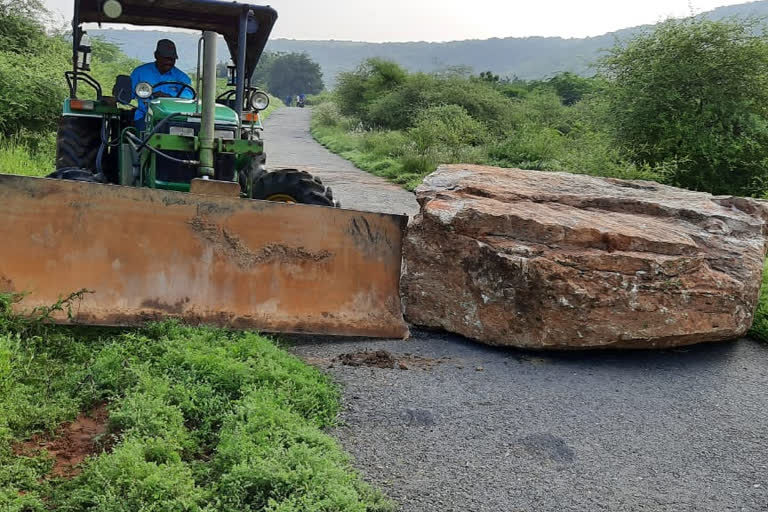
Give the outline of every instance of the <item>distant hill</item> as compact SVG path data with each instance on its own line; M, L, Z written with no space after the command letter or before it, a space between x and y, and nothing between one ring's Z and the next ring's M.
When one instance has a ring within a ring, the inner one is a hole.
M566 39L555 37L498 38L483 40L470 40L441 43L412 42L406 43L375 43L340 41L311 41L275 39L268 43L267 50L279 52L305 52L322 67L326 84L332 86L339 72L352 69L369 57L382 57L398 62L409 70L430 72L453 67L469 67L475 72L490 70L502 76L515 76L525 79L537 79L568 71L584 75L592 74L591 66L602 51L613 46L616 41L628 37L649 26L638 26L594 37ZM103 29L89 30L89 34L102 36L107 40L119 44L127 55L146 61L152 60L155 43L160 38L169 37L176 42L180 55L178 66L185 70L194 70L198 35L174 32ZM768 17L768 0L754 2L723 7L701 14L710 19L721 19L729 17ZM218 51L222 61L229 56L222 39Z

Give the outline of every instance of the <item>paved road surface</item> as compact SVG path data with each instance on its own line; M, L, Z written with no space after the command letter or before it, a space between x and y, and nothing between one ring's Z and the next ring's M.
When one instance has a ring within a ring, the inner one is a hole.
M561 353L537 353L484 347L457 336L415 330L410 340L359 340L313 337L290 337L293 352L330 373L343 387L342 425L333 431L366 479L398 502L404 512L439 511L768 511L768 346L748 340L665 351ZM312 141L307 132L308 110L281 109L269 120L267 148L271 163L307 163L340 192L342 201L351 206L372 195L381 211L410 211L412 198L341 162ZM362 351L387 351L400 361L394 369L341 365L337 356Z
M335 198L340 200L344 208L399 214L413 215L418 212L418 205L413 194L383 179L357 169L352 163L332 153L314 141L309 132L310 109L294 108L278 108L265 123L265 150L267 154L267 165L271 168L291 167L306 170L319 177L333 189Z

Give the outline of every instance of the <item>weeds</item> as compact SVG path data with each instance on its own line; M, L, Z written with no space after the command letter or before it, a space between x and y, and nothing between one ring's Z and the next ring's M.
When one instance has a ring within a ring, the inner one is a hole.
M61 298L53 305L38 306L29 311L18 313L13 310L23 301L25 294L19 293L0 294L0 333L13 333L21 335L41 334L48 325L54 321L54 313L66 313L67 318L71 320L74 316L73 309L87 294L93 292L85 288Z
M338 409L338 391L326 377L275 346L270 340L252 333L232 332L220 329L186 327L174 322L158 323L139 330L81 330L50 325L46 320L83 296L75 294L40 312L34 319L16 317L11 308L18 305L19 295L0 295L0 510L211 510L291 510L388 511L392 505L358 479L337 443L321 430L334 424ZM61 422L74 419L79 412L104 401L109 405L108 435L116 441L112 449L86 462L80 474L71 480L47 478L52 462L43 454L31 457L15 455L12 446L37 432L52 433Z
M764 342L768 342L768 262L766 262L763 270L762 283L758 304L753 324L748 336L750 336Z
M31 176L44 176L52 172L55 168L55 133L50 132L45 134L18 134L8 137L0 136L0 173L15 174Z
M421 74L403 75L395 74L396 80L376 78L379 63L347 76L335 96L327 94L314 99L318 105L313 108L312 134L319 142L363 169L412 190L440 164L458 163L491 165L549 171L562 171L622 178L664 181L678 170L680 162L664 162L654 167L627 162L608 133L604 130L605 104L594 97L587 97L566 105L552 86L534 86L522 97L505 97L506 85L490 84L464 77L441 77Z

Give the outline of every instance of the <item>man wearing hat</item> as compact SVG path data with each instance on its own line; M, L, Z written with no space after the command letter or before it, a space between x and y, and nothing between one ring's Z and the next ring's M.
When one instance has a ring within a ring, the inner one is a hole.
M187 74L175 67L175 63L178 57L174 42L168 39L162 39L157 42L156 50L154 54L155 62L146 63L134 69L131 75L133 95L136 99L135 92L136 85L141 82L146 82L153 86L162 82L180 82L186 84L191 84L190 78ZM179 84L167 84L156 88L153 93L153 97L171 97L192 98L193 94L191 88L184 88ZM147 101L138 99L139 105L134 117L137 127L142 130L147 110Z

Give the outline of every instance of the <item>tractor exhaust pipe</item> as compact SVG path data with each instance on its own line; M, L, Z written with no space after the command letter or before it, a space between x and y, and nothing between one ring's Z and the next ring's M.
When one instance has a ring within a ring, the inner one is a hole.
M202 112L201 127L199 137L200 142L199 175L203 178L214 178L214 137L215 115L216 71L216 33L211 31L203 31L203 37L204 51L203 55L202 92L201 96Z

